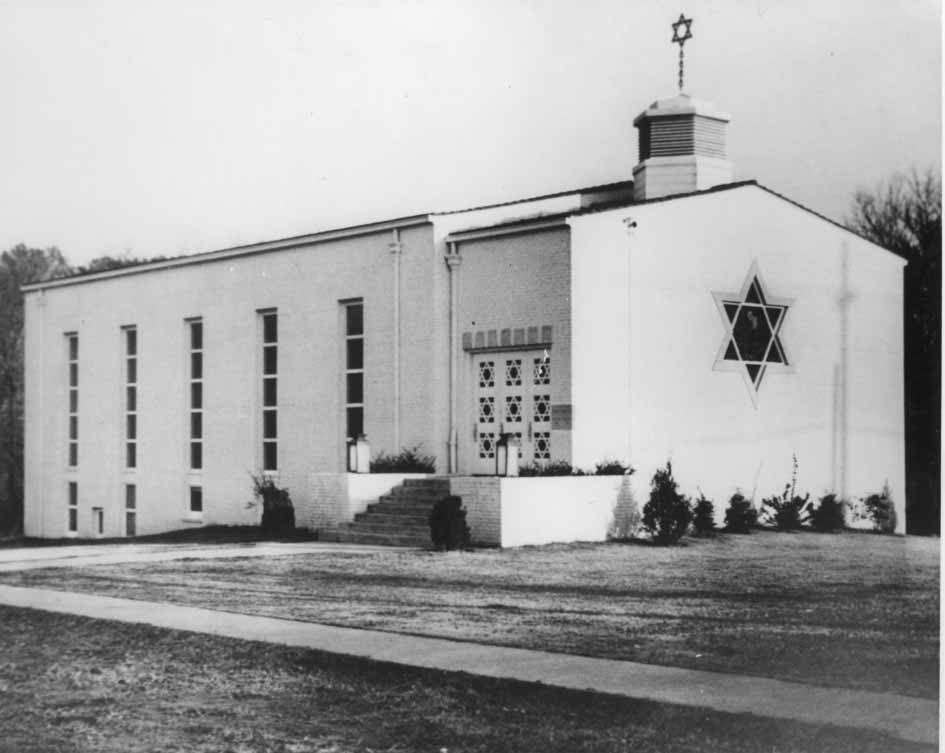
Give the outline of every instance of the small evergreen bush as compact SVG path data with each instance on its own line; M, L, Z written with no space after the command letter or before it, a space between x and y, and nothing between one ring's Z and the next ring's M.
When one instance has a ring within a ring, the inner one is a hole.
M419 444L411 448L405 448L396 454L380 453L373 458L370 463L370 473L435 473L435 457L421 454Z
M294 509L288 488L278 487L271 476L258 477L253 474L252 479L253 483L254 501L250 502L250 507L260 503L262 508L261 528L264 534L276 536L287 535L293 533L295 529L295 520Z
M757 511L750 501L743 496L740 492L736 492L730 499L725 515L725 530L734 533L749 533L751 528L757 524Z
M429 523L432 543L440 550L469 549L471 533L466 521L466 512L463 508L461 498L457 496L449 496L436 502L429 516Z
M693 526L696 532L701 535L708 535L714 532L715 528L714 511L714 506L711 500L707 499L704 494L700 491L700 495L693 512Z
M897 525L897 516L891 496L891 492L887 482L880 493L871 494L862 500L865 511L865 516L872 521L874 531L884 534L894 533Z
M830 493L820 498L818 507L810 511L810 523L813 529L822 532L835 532L843 529L845 525L845 517L844 512L846 505L844 501L837 499L836 494Z
M675 543L686 533L692 520L692 512L688 498L679 493L677 485L673 477L671 462L668 461L665 469L658 469L652 478L650 497L643 510L643 525L657 544L668 545Z
M630 466L624 464L617 460L604 459L603 461L596 463L594 471L594 475L633 475L634 469Z

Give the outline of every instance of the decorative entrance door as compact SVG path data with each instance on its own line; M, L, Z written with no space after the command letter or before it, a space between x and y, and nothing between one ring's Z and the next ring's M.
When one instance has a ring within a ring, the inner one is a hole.
M550 361L546 351L526 351L522 352L505 352L477 355L474 360L475 409L474 424L475 430L474 473L496 473L496 444L503 433L513 434L520 441L519 464L543 463L551 460L551 382Z

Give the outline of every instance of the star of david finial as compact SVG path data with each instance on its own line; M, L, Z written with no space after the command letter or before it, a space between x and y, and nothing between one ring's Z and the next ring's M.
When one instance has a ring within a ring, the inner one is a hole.
M774 372L788 372L792 370L782 341L781 334L787 313L793 301L769 296L763 283L757 264L753 264L740 291L736 293L713 293L725 327L725 336L715 362L715 370L740 372L744 377L753 401L757 404L757 394L766 374Z
M673 36L672 43L679 43L681 48L687 39L692 38L691 29L692 19L685 18L684 14L680 14L679 20L672 24L673 32ZM684 32L680 36L680 28L684 26L685 28Z
M691 27L693 19L688 19L681 13L679 19L671 25L673 29L673 34L672 43L679 43L679 72L678 85L681 93L683 86L684 54L683 48L686 41L692 38ZM682 33L679 32L683 29Z

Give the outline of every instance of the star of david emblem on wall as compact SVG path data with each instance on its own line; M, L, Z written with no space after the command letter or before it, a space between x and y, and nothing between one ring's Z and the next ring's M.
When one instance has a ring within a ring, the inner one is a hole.
M753 401L757 405L757 394L766 375L772 373L783 373L792 371L791 364L782 341L781 335L786 316L793 300L770 296L760 274L757 263L753 263L740 291L736 293L712 292L725 328L725 336L715 361L715 370L740 372L743 376Z

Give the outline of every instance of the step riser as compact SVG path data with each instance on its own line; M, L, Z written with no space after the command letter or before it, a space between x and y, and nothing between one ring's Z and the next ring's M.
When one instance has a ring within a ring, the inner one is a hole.
M432 488L440 490L444 490L448 492L450 487L450 481L439 479L405 479L402 484L402 486L409 487L414 487Z
M428 516L420 515L394 514L389 514L374 512L369 513L360 513L355 516L355 523L367 522L379 524L401 525L408 526L427 526L429 520Z
M379 502L369 504L366 512L388 515L394 515L421 516L428 515L433 511L434 504L399 503Z
M427 548L433 546L429 537L407 537L377 534L361 534L354 532L339 531L326 533L322 540L331 542L368 544L385 546L401 546Z
M430 530L428 526L422 527L420 526L410 527L356 523L346 530L353 533L372 533L394 536L404 536L425 538L430 536Z
M380 496L379 499L384 500L401 501L405 500L409 501L413 500L425 502L435 502L450 495L439 492L418 492L410 490L403 491L392 490L388 493Z

